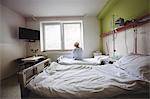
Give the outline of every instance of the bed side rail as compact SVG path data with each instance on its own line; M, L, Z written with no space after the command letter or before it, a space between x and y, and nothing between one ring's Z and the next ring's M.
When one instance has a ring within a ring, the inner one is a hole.
M30 81L31 80L36 76L38 76L36 75L43 71L44 68L50 64L50 59L46 59L34 65L23 70L18 73L18 79L21 87L26 87L26 86Z

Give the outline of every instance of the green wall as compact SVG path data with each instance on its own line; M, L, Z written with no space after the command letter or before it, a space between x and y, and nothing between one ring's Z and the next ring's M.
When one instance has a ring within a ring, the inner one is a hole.
M98 16L100 23L100 32L103 33L108 32L112 30L112 24L113 14L115 20L121 17L122 18L124 18L126 20L131 20L147 14L149 13L150 0L108 0L107 4L105 6L99 14ZM103 50L103 46L101 42L101 51Z

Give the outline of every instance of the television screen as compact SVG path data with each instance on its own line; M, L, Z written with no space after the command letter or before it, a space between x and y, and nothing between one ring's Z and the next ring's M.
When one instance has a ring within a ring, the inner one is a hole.
M40 31L26 28L20 27L19 28L19 39L23 39L34 40L40 40Z

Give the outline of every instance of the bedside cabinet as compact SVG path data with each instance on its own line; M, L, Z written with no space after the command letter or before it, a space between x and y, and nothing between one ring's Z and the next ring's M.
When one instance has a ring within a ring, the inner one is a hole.
M103 54L99 52L93 52L93 57L99 56Z

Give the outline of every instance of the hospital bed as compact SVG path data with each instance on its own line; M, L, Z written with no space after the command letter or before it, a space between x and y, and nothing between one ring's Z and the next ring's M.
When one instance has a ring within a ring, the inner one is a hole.
M35 72L37 67L32 68L30 71L33 69L36 74L28 79L24 79L23 84L21 84L22 86L22 97L29 95L29 92L34 93L39 96L42 97L46 97L52 99L58 99L58 96L59 97L67 99L95 99L95 98L99 99L100 97L107 98L111 98L120 96L124 95L125 96L132 96L134 93L134 98L138 96L142 93L146 94L148 99L148 97L149 97L147 93L149 93L150 75L150 56L144 55L130 54L128 55L123 57L119 59L119 60L112 64L100 65L62 65L55 62L53 62L41 72L37 73L38 72ZM24 70L24 72L19 74L21 75L19 76L25 77L30 74L26 74L28 70Z
M74 65L72 64L79 65L101 65L103 61L108 62L110 60L109 56L103 55L98 55L100 56L96 56L93 58L84 58L81 60L76 60L72 58L61 56L57 59L57 61L59 64L66 65Z

